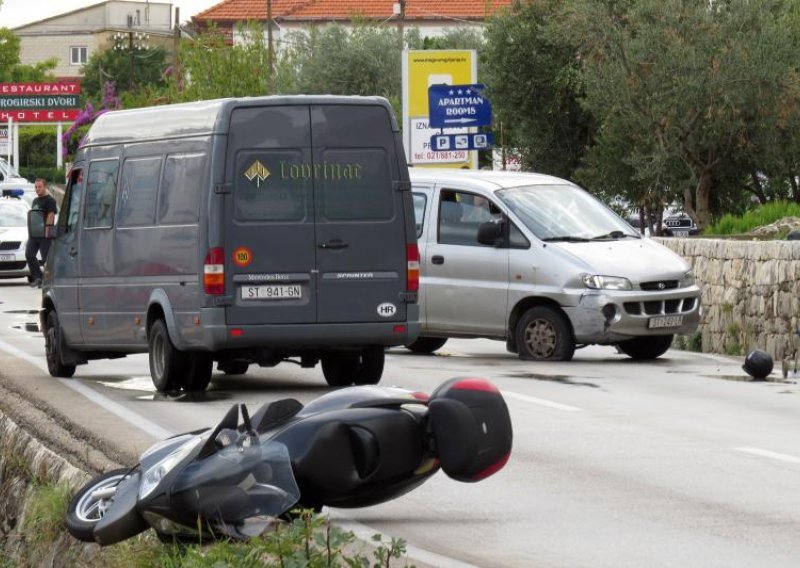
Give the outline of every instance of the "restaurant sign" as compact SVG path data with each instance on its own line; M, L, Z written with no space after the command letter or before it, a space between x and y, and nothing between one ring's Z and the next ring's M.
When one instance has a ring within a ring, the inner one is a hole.
M0 83L0 122L7 122L9 118L16 122L73 122L80 112L80 85L76 82L60 82L58 83Z

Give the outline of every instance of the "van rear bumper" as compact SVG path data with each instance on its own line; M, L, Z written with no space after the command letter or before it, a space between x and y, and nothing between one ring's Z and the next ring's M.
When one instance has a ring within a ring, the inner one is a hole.
M374 345L395 346L405 345L415 340L421 330L418 318L412 321L396 321L361 323L260 324L254 325L229 325L224 322L224 311L214 308L200 310L203 324L203 349L211 351L257 347L274 347L292 350L297 349L305 350L320 347L348 347ZM408 309L409 315L414 315L418 310Z

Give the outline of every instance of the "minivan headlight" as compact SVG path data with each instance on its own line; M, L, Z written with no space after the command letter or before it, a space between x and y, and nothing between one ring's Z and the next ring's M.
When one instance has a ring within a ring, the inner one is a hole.
M583 283L587 288L601 290L631 290L632 288L630 281L626 278L622 277L599 275L583 275Z
M680 288L689 287L695 285L695 275L692 269L683 274L680 281Z

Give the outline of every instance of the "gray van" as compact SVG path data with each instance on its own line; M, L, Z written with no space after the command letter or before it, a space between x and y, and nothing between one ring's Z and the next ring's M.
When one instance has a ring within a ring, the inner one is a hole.
M296 96L225 99L112 112L100 116L91 128L71 170L45 271L40 316L50 374L61 378L73 375L76 366L93 359L121 357L129 353L148 352L152 379L157 391L206 389L215 360L224 374L244 374L250 364L273 366L288 359L310 368L321 362L324 377L331 386L378 383L383 370L385 347L411 342L419 332L417 298L419 268L410 185L399 130L388 101L375 97ZM43 234L41 218L34 214L28 219L32 234Z
M593 344L614 345L633 359L646 360L658 358L668 350L675 334L693 334L701 318L701 292L688 262L657 242L644 236L587 192L569 181L543 174L412 168L410 174L413 188L422 270L420 293L421 330L419 338L407 346L414 352L430 353L442 347L450 337L506 340L507 350L529 360L571 360L577 347Z

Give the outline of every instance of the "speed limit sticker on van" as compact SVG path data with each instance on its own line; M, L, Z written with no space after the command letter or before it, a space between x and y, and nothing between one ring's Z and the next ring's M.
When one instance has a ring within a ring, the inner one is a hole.
M245 247L239 247L233 251L233 261L237 266L244 267L248 266L252 261L253 256L252 252L249 248Z

